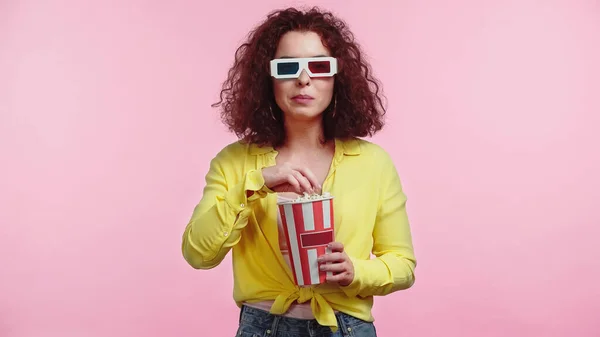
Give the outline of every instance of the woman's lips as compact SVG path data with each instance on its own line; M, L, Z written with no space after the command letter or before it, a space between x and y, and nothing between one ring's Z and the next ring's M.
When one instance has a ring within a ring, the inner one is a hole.
M314 98L310 96L306 95L297 95L293 97L292 96L292 100L297 103L302 104L307 104L311 102Z

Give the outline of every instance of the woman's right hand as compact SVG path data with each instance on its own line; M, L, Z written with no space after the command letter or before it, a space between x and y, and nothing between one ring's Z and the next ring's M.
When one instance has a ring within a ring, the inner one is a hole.
M314 193L321 194L321 186L313 173L307 168L297 166L287 163L283 164L262 168L262 174L267 187L276 192L294 192L301 195L305 193L312 194Z

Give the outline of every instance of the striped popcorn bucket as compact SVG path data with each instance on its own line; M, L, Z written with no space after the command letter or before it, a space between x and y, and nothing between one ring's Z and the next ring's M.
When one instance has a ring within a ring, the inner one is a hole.
M279 214L283 226L286 243L289 250L289 262L296 285L302 286L313 285L324 283L329 272L320 271L317 261L318 257L331 251L325 246L334 241L334 226L333 197L319 197L318 199L295 201L287 201L278 203Z

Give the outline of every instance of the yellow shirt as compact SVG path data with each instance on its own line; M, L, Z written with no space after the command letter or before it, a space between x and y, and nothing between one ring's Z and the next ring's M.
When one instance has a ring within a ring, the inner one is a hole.
M196 269L208 269L216 267L231 249L234 278L233 297L239 307L244 302L275 301L271 309L272 314L284 314L293 302L304 303L308 301L318 322L337 331L336 310L370 322L374 321L372 314L373 296L386 294L411 287L415 281L414 271L416 264L409 224L405 207L406 201L398 174L391 158L380 146L365 140L353 138L346 140L336 139L334 156L322 190L334 196L334 240L342 243L354 266L355 274L353 282L345 287L327 283L315 286L299 287L295 285L294 278L279 249L277 218L277 195L264 185L261 168L276 165L277 151L271 147L264 147L238 142L230 144L220 151L211 162L202 197L185 229L182 240L182 253L187 262Z

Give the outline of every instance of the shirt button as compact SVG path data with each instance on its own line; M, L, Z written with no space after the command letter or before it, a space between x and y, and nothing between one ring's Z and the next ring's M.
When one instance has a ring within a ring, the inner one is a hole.
M226 231L222 234L226 237L227 237L229 233Z
M244 208L245 206L244 202L243 204L242 202L240 205L241 208Z
M351 332L352 330L352 328L348 328L348 331Z
M266 334L271 334L271 330L270 329L266 331L268 333Z

